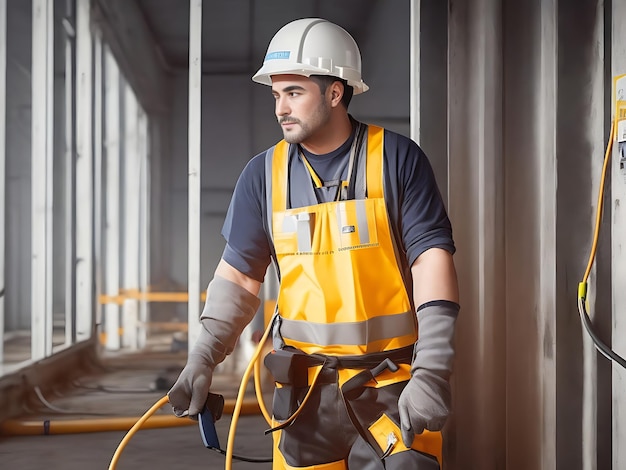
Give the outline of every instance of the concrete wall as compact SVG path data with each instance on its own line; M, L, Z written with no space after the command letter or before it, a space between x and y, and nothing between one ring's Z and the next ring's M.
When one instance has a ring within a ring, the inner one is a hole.
M459 250L456 257L460 277L462 312L458 326L454 424L449 428L450 460L453 468L562 469L611 468L610 376L606 360L599 358L580 326L576 304L578 281L582 278L590 245L598 180L608 128L607 90L610 85L605 55L612 45L606 41L605 4L597 1L565 2L539 1L528 2L450 1L449 36L449 205ZM607 262L610 250L605 234L601 247L591 308L605 339L610 315L607 286L611 285Z

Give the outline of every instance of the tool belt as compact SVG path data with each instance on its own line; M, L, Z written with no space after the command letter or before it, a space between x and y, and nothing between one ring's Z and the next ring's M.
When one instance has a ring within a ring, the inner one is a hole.
M399 364L412 364L413 346L405 348L360 356L328 356L317 354L309 355L292 347L274 351L265 357L265 364L277 380L274 396L274 418L278 425L264 432L267 434L284 428L279 444L280 452L284 455L298 454L300 447L293 445L310 433L309 445L316 435L308 424L312 414L335 412L337 408L325 399L342 400L349 419L357 432L369 445L377 456L382 460L410 449L397 440L401 435L397 401L406 384L405 379L375 387L365 385L386 370L396 371ZM412 448L437 460L441 467L441 433L426 432L413 442ZM360 371L342 384L338 383L338 369L355 369ZM339 456L323 445L315 458L335 458ZM312 406L306 406L310 396ZM301 422L297 420L299 413L303 417ZM285 429L293 423L291 430ZM321 438L318 442L328 442ZM390 434L395 439L390 441Z
M270 432L283 428L295 419L299 410L305 403L306 399L316 384L333 383L337 381L337 369L360 369L360 372L343 384L341 388L342 393L348 401L358 397L365 388L365 384L387 369L394 371L398 369L397 364L410 364L413 356L413 346L387 351L356 356L328 356L320 354L307 354L293 347L288 346L283 349L273 351L265 357L264 363L274 377L277 387L274 395L273 406L273 413L276 420L284 423L266 432ZM321 366L311 380L309 373L309 368Z

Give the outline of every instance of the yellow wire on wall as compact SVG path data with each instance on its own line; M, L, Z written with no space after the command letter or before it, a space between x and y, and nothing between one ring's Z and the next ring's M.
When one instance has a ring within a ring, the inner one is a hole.
M608 170L608 166L613 146L613 141L615 137L618 119L623 119L622 113L626 115L626 105L622 107L622 102L617 101L616 114L615 118L612 122L604 159L600 182L593 238L586 270L581 281L578 285L578 309L581 321L597 350L608 359L626 368L626 360L605 344L599 336L595 333L591 319L587 311L587 296L588 280L596 255L599 236L603 213L605 184Z
M613 120L608 141L606 148L603 166L601 175L597 206L593 239L587 266L581 282L585 284L585 293L586 291L586 286L596 255L603 210L605 184L612 147L615 134L616 120Z

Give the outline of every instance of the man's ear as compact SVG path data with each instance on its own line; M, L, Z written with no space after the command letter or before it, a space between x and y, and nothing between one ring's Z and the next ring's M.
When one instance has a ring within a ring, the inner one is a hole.
M340 104L343 97L344 91L344 84L339 81L335 81L329 86L330 91L331 103L331 107L335 107Z

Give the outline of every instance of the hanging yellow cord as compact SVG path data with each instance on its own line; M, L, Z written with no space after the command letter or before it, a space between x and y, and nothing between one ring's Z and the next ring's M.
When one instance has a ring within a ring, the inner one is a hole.
M616 125L616 120L613 120L611 127L610 134L606 149L600 183L594 232L592 245L590 253L587 267L582 280L579 285L579 298L586 298L587 283L594 261L596 254L602 217L604 198L604 189L607 171L613 143Z
M272 328L273 322L273 317L269 323L243 375L238 392L237 398L233 412L232 419L229 431L226 450L225 470L232 470L232 466L234 442L238 420L244 397L247 384L253 368L255 369L255 380L257 400L266 421L270 422L269 415L263 401L260 386L260 373L260 367L256 367L260 354Z
M167 396L164 396L151 407L132 427L127 433L122 440L118 446L109 466L109 470L114 470L120 457L122 452L126 446L128 442L132 437L141 427L146 420L152 416L155 412L169 401Z
M271 418L267 409L265 405L264 399L262 395L261 378L261 361L257 359L254 363L254 375L255 391L259 407L267 423L271 426Z
M578 308L580 317L582 322L593 342L597 350L608 359L626 368L626 360L614 351L601 340L594 331L586 306L587 283L596 253L602 216L605 180L616 128L617 118L612 123L610 136L607 146L600 184L595 227L592 246L589 258L588 265L582 280L579 284L578 289Z

